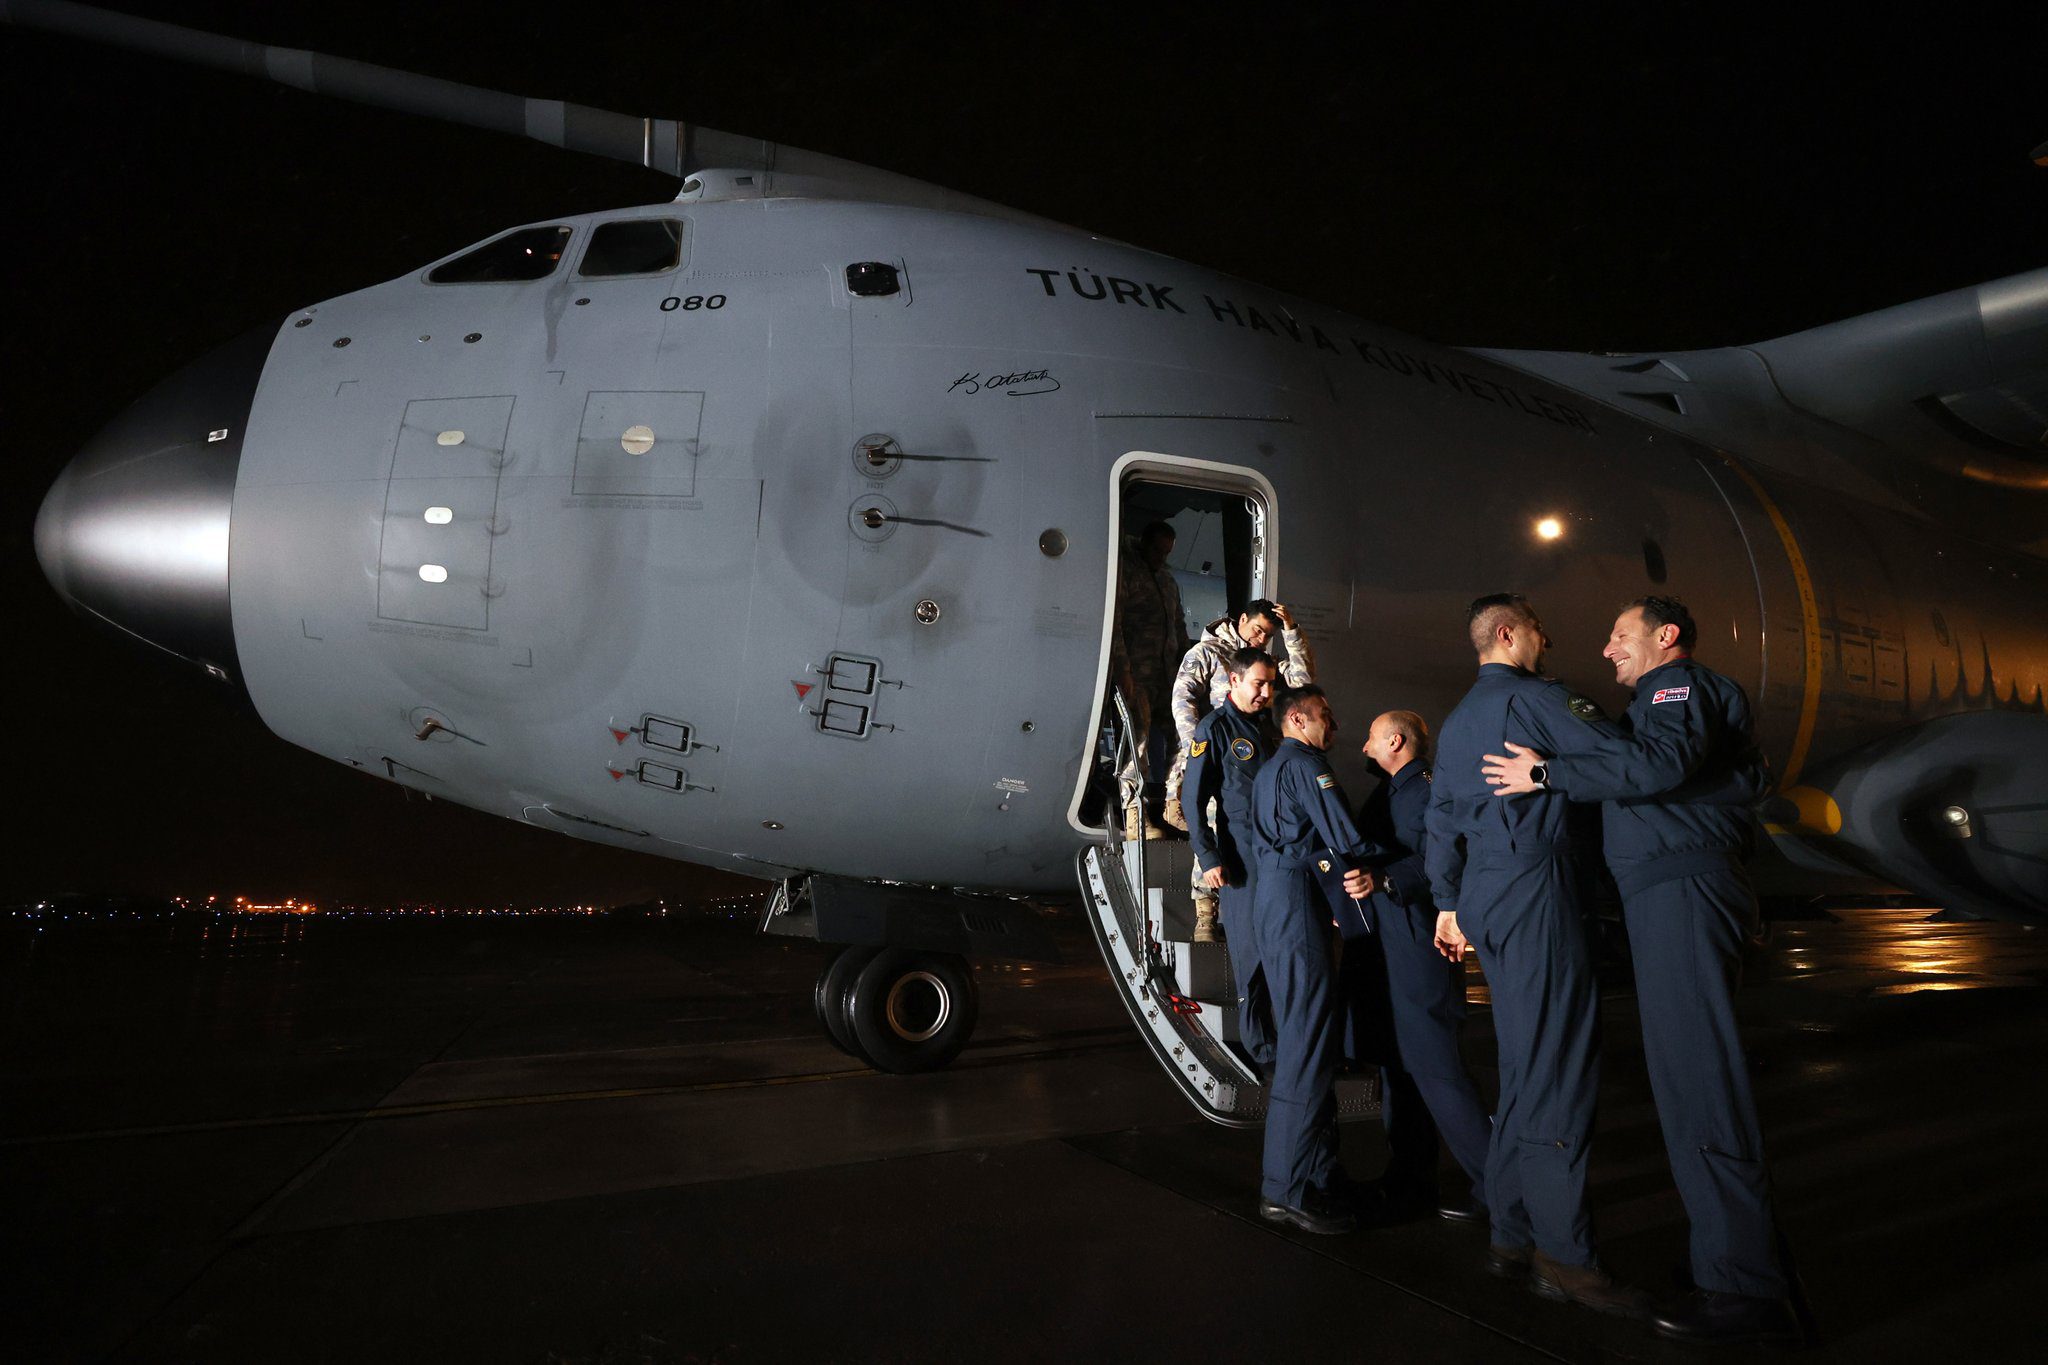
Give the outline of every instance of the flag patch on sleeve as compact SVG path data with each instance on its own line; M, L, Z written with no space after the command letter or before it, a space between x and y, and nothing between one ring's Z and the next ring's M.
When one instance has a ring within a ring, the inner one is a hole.
M1689 686L1660 689L1653 694L1652 704L1658 704L1668 702L1684 701L1688 699L1690 690Z
M1322 773L1317 776L1316 781L1318 788L1326 790L1331 789L1336 785L1334 775L1329 773Z
M1207 741L1196 741L1192 744L1189 752L1191 758L1201 757L1205 753L1208 746Z

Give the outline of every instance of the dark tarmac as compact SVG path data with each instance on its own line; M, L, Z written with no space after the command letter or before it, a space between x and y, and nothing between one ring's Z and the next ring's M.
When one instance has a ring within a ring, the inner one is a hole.
M982 966L982 1028L953 1069L917 1078L878 1076L837 1053L814 1028L808 999L819 950L756 938L745 920L237 920L5 927L1 1139L9 1265L1 1337L12 1360L574 1362L1137 1359L1694 1360L1715 1358L1486 1277L1483 1233L1434 1220L1329 1239L1274 1232L1255 1218L1257 1134L1220 1130L1192 1115L1136 1039L1075 916L1061 920L1066 967ZM2033 1357L2048 1319L2041 1061L2048 1052L2048 936L2008 926L1928 923L1922 910L1852 910L1774 926L1743 998L1783 1220L1825 1338L1810 1360ZM1593 1191L1605 1260L1618 1274L1661 1294L1683 1264L1684 1220L1666 1173L1624 982L1608 990L1605 1075ZM1383 1158L1376 1124L1346 1128L1346 1167L1370 1177ZM1480 1009L1467 1048L1490 1084L1491 1032Z

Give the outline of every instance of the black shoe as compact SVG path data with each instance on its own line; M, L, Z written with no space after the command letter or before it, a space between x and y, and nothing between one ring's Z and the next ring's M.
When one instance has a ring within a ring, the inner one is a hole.
M1531 1259L1530 1288L1541 1297L1555 1301L1573 1303L1601 1313L1633 1319L1645 1319L1651 1315L1651 1300L1645 1292L1617 1281L1598 1266L1584 1267L1557 1262L1538 1252Z
M1486 1224L1489 1220L1489 1211L1485 1205L1479 1202L1469 1193L1462 1196L1443 1198L1436 1203L1436 1213L1441 1218L1462 1224Z
M1336 1209L1298 1208L1262 1199L1259 1206L1259 1215L1263 1220L1283 1226L1293 1226L1314 1234L1333 1235L1351 1232L1357 1227L1358 1220L1354 1214Z
M1529 1272L1532 1260L1532 1249L1527 1246L1508 1246L1490 1243L1486 1261L1486 1268L1489 1273L1499 1278L1517 1280L1524 1278Z
M1701 1290L1696 1290L1677 1305L1654 1316L1652 1326L1659 1335L1680 1341L1719 1345L1747 1343L1800 1344L1806 1337L1791 1304L1786 1300Z

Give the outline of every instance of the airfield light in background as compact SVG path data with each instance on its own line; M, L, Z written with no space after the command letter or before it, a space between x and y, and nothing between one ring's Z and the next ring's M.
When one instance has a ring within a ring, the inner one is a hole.
M1535 526L1535 534L1544 541L1553 541L1558 539L1562 536L1564 529L1562 522L1557 517L1545 517L1537 522Z

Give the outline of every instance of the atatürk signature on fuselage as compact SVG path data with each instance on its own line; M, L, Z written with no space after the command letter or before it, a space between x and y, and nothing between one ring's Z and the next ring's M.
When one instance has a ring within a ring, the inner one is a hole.
M980 372L965 372L948 386L947 393L961 392L967 394L986 393L1002 393L1008 396L1032 396L1053 392L1060 388L1060 382L1046 370L1040 370L992 375L985 375Z

